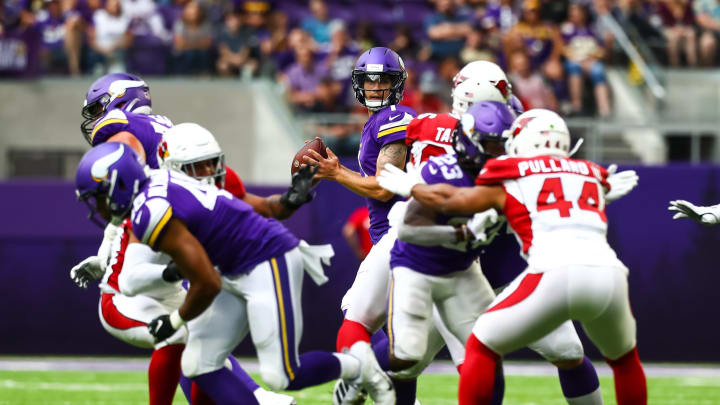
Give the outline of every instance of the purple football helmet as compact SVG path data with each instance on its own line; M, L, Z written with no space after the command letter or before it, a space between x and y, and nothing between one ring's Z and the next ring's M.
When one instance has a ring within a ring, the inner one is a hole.
M356 99L364 106L373 111L377 111L387 106L397 104L401 101L405 80L407 76L403 61L397 53L389 48L381 47L375 47L364 52L358 59L352 73L351 80ZM364 86L366 81L378 82L383 79L389 79L391 87L377 90L382 92L383 96L382 100L369 100L366 96Z
M518 116L526 111L521 101L518 97L513 94L511 94L509 99L508 104L514 112Z
M81 126L81 130L88 143L92 145L90 135L96 121L108 111L119 108L127 111L145 114L150 114L152 110L150 93L148 85L141 79L134 75L126 73L113 73L102 76L91 85L86 95L82 112L84 120Z
M128 145L116 142L106 142L95 147L85 153L78 166L76 174L76 192L78 199L86 204L90 211L89 219L104 228L101 221L96 218L97 213L102 214L108 210L113 224L119 225L129 212L132 202L140 187L147 179L140 156Z
M458 127L453 138L453 147L458 157L458 162L463 169L471 171L479 171L488 159L504 154L502 147L505 139L503 133L510 128L516 116L510 107L505 103L494 101L485 101L473 104L461 118L458 123Z

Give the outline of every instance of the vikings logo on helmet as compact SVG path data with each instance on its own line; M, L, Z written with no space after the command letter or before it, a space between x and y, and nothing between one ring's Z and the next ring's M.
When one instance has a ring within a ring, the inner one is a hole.
M152 112L149 88L145 82L135 75L124 73L114 73L103 76L95 81L90 87L86 95L83 107L81 112L84 119L81 125L81 131L88 142L92 146L92 141L90 135L95 124L107 111L119 108L128 111L143 114L148 114Z
M75 182L78 199L86 204L90 211L90 219L104 228L94 217L101 209L101 204L108 207L113 223L117 225L126 217L131 207L133 200L141 184L147 179L140 156L131 148L121 143L113 142L106 142L95 147L85 153L78 166Z

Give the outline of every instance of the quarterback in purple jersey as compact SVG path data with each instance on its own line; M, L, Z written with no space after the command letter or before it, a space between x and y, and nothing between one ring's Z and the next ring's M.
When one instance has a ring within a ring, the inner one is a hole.
M366 50L358 59L351 75L352 85L357 101L368 109L369 118L363 128L358 155L360 172L355 172L340 164L338 158L327 148L328 159L313 151L305 157L305 163L319 167L315 177L336 181L357 194L366 197L370 216L370 235L373 246L361 264L352 287L345 295L341 307L346 312L344 321L338 333L336 347L339 351L357 344L370 342L371 335L379 330L385 321L389 274L389 252L395 237L388 220L388 214L392 206L402 199L381 188L375 179L375 173L387 163L404 169L407 159L407 148L404 142L407 125L416 115L415 111L408 107L397 105L401 100L407 74L402 60L394 50L382 47ZM349 403L344 394L338 397L336 388L335 403ZM352 387L353 392L348 398L360 393ZM398 403L403 403L403 399L398 397Z
M187 323L188 341L182 357L182 372L190 378L218 404L258 404L252 393L223 363L231 351L243 339L249 330L258 353L261 377L273 389L300 389L338 378L353 379L369 391L378 404L392 404L395 394L386 376L373 367L372 352L356 345L347 353L310 352L298 356L298 344L302 334L301 293L304 268L318 284L326 281L321 262L327 263L333 254L331 246L311 246L292 235L279 222L261 216L248 204L226 192L177 172L158 170L146 175L140 158L130 147L121 143L110 142L99 145L84 155L79 165L76 177L77 195L100 212L115 218L131 217L135 239L172 257L181 275L189 280L190 286L183 304L170 314L157 317L147 326L158 342L166 340ZM306 167L294 176L307 183L305 195L297 197L308 199L313 169Z

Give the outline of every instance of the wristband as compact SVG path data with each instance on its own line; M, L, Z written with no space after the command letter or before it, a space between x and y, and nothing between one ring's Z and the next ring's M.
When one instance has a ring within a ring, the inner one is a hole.
M178 310L174 310L170 315L170 322L172 327L177 330L179 328L185 324L185 322L181 317Z

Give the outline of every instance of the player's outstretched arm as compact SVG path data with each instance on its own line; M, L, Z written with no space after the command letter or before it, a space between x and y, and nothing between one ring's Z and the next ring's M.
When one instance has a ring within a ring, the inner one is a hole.
M467 240L469 235L465 226L439 225L435 223L436 212L413 199L408 202L406 213L404 219L398 226L398 239L418 245L427 246L442 245L440 244L463 242Z
M415 184L411 190L411 195L421 203L443 214L471 214L493 208L499 210L504 207L506 196L504 189L500 186L455 187L447 184L436 184L432 185L420 184Z
M202 313L212 302L221 289L221 278L214 268L204 248L181 221L173 218L168 223L161 238L156 245L159 250L170 255L177 266L182 276L189 280L190 286L185 299L180 308L169 315L163 315L153 320L148 326L151 332L158 342L165 340L174 334L174 332L186 322L193 319Z
M375 176L368 176L364 177L359 173L349 169L339 163L337 156L327 147L328 159L323 158L319 153L312 150L304 158L307 165L318 165L319 169L315 177L321 179L327 179L336 181L357 194L367 197L382 201L387 201L393 197L394 194L382 188L378 183ZM389 163L404 170L407 152L407 146L402 141L387 144L380 150L377 162L377 173L388 163Z
M720 205L716 205L707 207L701 206L697 206L685 200L675 200L669 202L668 210L675 212L674 219L688 218L699 223L706 225L713 225L720 222Z
M299 207L313 199L313 195L311 192L313 178L319 167L305 166L292 176L292 183L288 190L283 194L277 194L266 197L261 197L250 193L246 193L243 200L252 206L255 211L264 216L279 219L285 219L291 216Z

